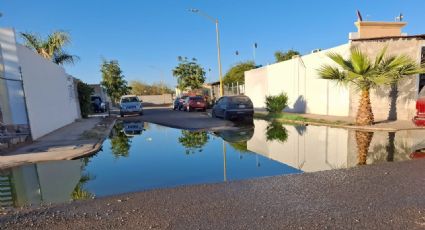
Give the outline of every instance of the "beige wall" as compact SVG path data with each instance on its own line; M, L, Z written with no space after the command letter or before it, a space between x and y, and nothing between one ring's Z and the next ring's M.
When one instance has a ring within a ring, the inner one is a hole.
M143 102L144 103L159 105L165 104L169 104L173 102L172 99L172 95L170 94L165 94L161 95L145 95L139 96Z
M361 41L353 41L352 45L359 48L368 54L373 61L378 52L387 46L387 55L397 55L404 54L419 62L421 53L421 47L425 45L425 41L414 39L393 39L389 40L367 41L369 40ZM407 77L399 83L399 96L397 102L397 116L399 120L410 120L415 116L416 112L415 105L418 93L419 78L417 74L416 76ZM389 98L390 87L383 87L376 90L372 90L371 97L372 108L375 116L375 120L385 120L388 118L390 107L390 96ZM351 98L350 103L350 116L354 116L357 112L358 106L359 94L356 90L352 89L350 91Z
M318 75L317 70L324 64L335 65L332 60L327 57L326 52L335 52L340 53L346 57L349 53L349 45L345 44L331 49L303 56L302 57L278 63L245 72L245 94L251 98L256 108L264 108L265 104L264 100L266 95L276 95L284 91L288 95L289 99L288 107L284 111L303 113L308 113L328 115L349 116L349 89L338 85L333 82L321 79Z

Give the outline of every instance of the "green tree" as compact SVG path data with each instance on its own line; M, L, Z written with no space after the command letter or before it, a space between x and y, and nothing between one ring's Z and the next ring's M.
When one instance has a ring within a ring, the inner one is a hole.
M92 95L94 91L92 87L85 83L80 80L77 80L77 86L78 96L80 108L81 116L86 119L91 112L91 95Z
M224 84L241 83L243 84L245 79L244 76L244 72L255 68L255 63L251 61L246 61L248 62L242 62L235 65L226 73L223 79Z
M276 63L292 59L292 57L296 55L300 55L301 54L297 51L291 49L285 52L280 51L276 51L274 54Z
M323 65L318 71L320 77L324 79L332 80L342 84L347 84L355 87L361 92L358 109L356 117L356 125L372 125L374 121L370 97L370 89L394 83L395 73L403 69L412 64L412 60L403 55L385 57L386 49L384 49L376 56L374 61L372 62L367 55L357 48L352 48L350 57L346 59L339 54L335 53L329 53L328 57L338 64L340 68L329 65Z
M108 61L104 59L101 68L102 78L101 85L105 87L107 93L113 102L118 102L121 96L128 94L131 90L131 87L129 87L127 82L124 78L124 75L122 75L122 71L119 65L118 61L114 60Z
M186 148L186 154L193 154L197 149L200 153L202 151L202 147L207 143L209 138L208 134L204 131L194 131L182 130L182 136L178 139L181 144Z
M168 94L173 93L173 90L165 84L160 82L158 83L154 83L150 85L140 81L135 80L130 82L131 92L132 94L139 95L153 95Z
M79 59L77 56L69 54L63 49L66 45L70 44L71 39L69 34L63 31L56 31L46 36L48 37L44 39L33 33L21 33L21 37L22 37L27 47L35 51L43 57L59 65L68 64L73 64Z
M185 58L179 56L178 59L179 63L172 71L173 76L177 78L178 88L181 90L190 89L194 90L195 89L200 89L205 81L205 72L203 68L198 64L196 59L194 57L190 62L187 57L183 57Z

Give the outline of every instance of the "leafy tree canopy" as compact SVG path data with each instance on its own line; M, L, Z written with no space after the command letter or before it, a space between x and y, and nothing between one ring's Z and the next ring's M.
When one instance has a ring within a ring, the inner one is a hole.
M170 87L163 83L154 83L150 85L146 83L139 81L131 81L130 84L131 90L131 94L140 95L152 95L169 94L174 92Z
M179 56L178 59L179 63L172 71L173 76L177 78L178 87L180 90L191 89L200 89L205 81L205 72L203 68L198 64L196 59L194 57L190 60L186 57Z
M233 66L225 75L223 79L224 84L240 83L244 83L245 78L244 77L244 72L255 68L255 63L251 61L246 61L248 62L241 62Z
M114 60L108 61L104 59L101 68L102 78L101 85L105 87L107 93L112 100L116 103L120 98L120 97L129 93L130 93L131 87L129 87L127 82L124 78L124 75L122 75L122 71L119 65L118 61Z
M298 51L290 49L291 50L289 50L285 52L280 51L276 51L274 54L276 62L276 63L292 59L292 57L296 55L300 55L300 53Z
M204 131L195 131L181 130L182 133L181 138L180 136L178 140L186 149L186 154L193 154L197 150L201 153L203 146L207 143L209 138L208 134Z

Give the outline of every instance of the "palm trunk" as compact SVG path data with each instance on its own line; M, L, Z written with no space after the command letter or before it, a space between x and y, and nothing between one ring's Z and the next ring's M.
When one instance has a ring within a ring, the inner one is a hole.
M390 101L390 108L387 120L393 121L397 120L397 107L398 91L398 87L397 83L393 84L392 83L391 88L389 93Z
M362 90L361 95L359 102L359 106L356 119L356 124L361 126L366 125L372 125L374 121L374 116L372 110L370 98L370 94L369 89L364 89L366 90Z
M358 154L358 165L366 165L366 163L368 152L373 136L373 132L368 132L356 131L355 135L356 137L357 146Z

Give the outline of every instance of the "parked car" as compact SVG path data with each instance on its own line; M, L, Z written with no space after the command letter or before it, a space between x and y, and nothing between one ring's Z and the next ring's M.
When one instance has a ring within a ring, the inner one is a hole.
M143 115L143 108L142 103L137 96L133 95L124 95L126 96L122 96L120 100L120 114L122 118L124 115L135 114Z
M179 107L180 97L176 97L173 102L173 110L177 110Z
M203 97L201 96L196 96L194 97L187 97L183 103L183 110L186 111L190 112L196 110L206 111L206 103Z
M107 108L106 103L102 101L101 97L97 96L91 96L91 102L92 110L96 113L101 113L106 112Z
M184 96L179 97L179 99L177 105L177 110L182 110L184 105L184 103L187 97L188 99L188 96L186 95Z
M253 104L249 97L241 95L236 96L224 96L219 99L215 104L212 109L212 117L220 117L226 120L240 119L244 119L252 122L254 111Z

